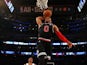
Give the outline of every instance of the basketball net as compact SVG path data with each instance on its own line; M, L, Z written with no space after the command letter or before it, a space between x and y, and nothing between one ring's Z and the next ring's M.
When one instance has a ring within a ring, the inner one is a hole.
M48 7L48 0L37 0L36 5L38 7L42 10L49 8Z

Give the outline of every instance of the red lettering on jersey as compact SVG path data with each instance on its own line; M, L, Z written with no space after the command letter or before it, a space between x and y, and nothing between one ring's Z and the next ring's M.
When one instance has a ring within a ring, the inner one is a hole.
M44 27L44 32L49 32L49 26L47 25L45 26Z

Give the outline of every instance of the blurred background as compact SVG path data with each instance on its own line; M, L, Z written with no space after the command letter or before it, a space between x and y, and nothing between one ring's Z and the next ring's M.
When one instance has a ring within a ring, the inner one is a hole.
M33 56L35 64L36 62L36 65L38 61L36 57L37 53L36 55L37 35L37 25L35 19L37 16L41 16L42 15L42 11L37 7L36 6L36 0L0 0L0 64L5 65L22 65L27 62L27 59L32 56ZM54 34L52 46L53 47L52 54L52 61L56 62L55 63L55 65L86 65L87 61L87 7L86 0L49 0L48 4L50 9L53 11L52 19L54 24L56 24L59 28L62 33L71 41L76 45L76 47L71 49L68 49L67 44L63 42L59 39L58 39L56 35Z

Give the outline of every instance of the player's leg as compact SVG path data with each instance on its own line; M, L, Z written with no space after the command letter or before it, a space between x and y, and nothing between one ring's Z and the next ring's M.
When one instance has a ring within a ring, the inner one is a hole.
M47 63L45 57L46 55L47 57L47 52L46 54L45 49L43 41L38 41L37 48L37 55L38 61L38 65L46 65Z
M47 54L47 59L50 60L51 60L52 50L52 46L50 42L47 42L45 48L46 46L45 50Z
M38 65L47 65L47 59L43 58L46 56L43 55L41 56L39 56L38 59L39 62Z

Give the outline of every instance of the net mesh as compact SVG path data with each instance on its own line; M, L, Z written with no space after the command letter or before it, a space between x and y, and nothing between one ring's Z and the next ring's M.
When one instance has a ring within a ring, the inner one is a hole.
M36 4L38 8L39 7L41 10L46 9L48 8L48 0L37 0Z

